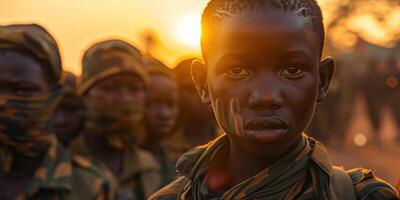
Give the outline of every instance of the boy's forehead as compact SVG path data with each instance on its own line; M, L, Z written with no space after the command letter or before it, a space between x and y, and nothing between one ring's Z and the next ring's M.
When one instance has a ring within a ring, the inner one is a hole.
M207 57L215 52L222 45L238 45L239 43L244 44L245 42L244 38L251 38L248 42L258 46L262 45L255 38L261 38L265 41L277 44L279 46L279 42L284 42L286 44L281 44L280 47L288 47L282 45L300 45L307 46L314 53L315 51L319 59L321 50L320 39L318 33L313 28L312 22L306 17L290 14L284 11L274 10L268 11L245 11L223 17L218 24L214 24L213 30L213 34L206 34L210 36L203 39L203 48L203 53L207 54Z
M238 13L228 17L223 18L220 23L220 28L230 29L239 27L243 28L245 27L253 29L274 28L272 27L280 28L284 28L287 30L298 31L304 28L312 28L311 21L306 18L301 16L293 15L283 11L274 11L272 10L267 12L263 11L264 12L258 11L246 11Z
M290 15L283 12L245 12L223 19L216 29L212 43L213 54L218 52L216 56L227 53L256 52L260 52L269 53L269 49L274 49L274 53L286 51L296 51L306 54L310 57L319 59L319 53L320 49L318 36L316 32L314 32L310 25L304 17Z

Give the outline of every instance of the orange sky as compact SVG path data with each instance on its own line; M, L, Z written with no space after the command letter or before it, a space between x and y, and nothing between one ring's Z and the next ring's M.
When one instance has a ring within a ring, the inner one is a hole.
M61 48L65 69L80 75L80 61L84 50L96 41L113 38L118 38L127 40L139 47L142 47L142 36L145 30L154 30L160 38L161 44L154 53L172 68L180 59L194 54L199 56L199 45L193 45L185 43L177 34L178 24L187 18L199 17L208 0L0 0L0 24L3 25L13 23L30 23L34 22L45 26L57 39ZM384 42L385 34L381 31L372 23L363 23L367 25L367 35L372 40L379 42ZM360 22L355 20L354 27L359 28ZM397 12L395 19L400 21L400 12Z
M13 23L30 23L34 22L43 25L55 36L59 43L62 52L65 69L80 74L80 61L84 50L96 41L112 38L118 38L127 40L141 48L141 36L145 30L152 29L159 35L162 46L156 53L160 58L170 65L175 65L179 59L192 54L198 54L199 50L198 45L188 45L181 41L177 35L177 24L185 18L195 15L199 16L203 8L206 4L208 0L0 0L0 24L3 25Z

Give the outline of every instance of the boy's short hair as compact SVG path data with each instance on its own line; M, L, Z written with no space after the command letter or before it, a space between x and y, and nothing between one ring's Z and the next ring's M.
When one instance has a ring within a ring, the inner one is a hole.
M312 29L320 36L319 40L321 49L321 53L324 45L325 33L322 12L316 0L211 0L205 9L202 16L202 47L204 56L211 35L213 35L211 30L216 26L220 24L221 20L225 17L229 17L244 11L259 11L280 10L292 15L304 17L312 26Z

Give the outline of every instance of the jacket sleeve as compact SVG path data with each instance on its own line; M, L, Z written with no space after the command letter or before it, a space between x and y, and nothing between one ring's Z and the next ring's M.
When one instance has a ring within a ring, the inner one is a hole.
M349 174L352 179L354 187L357 197L357 199L362 200L399 200L399 197L396 192L394 188L388 183L376 177L371 170L363 169L360 168L350 171Z

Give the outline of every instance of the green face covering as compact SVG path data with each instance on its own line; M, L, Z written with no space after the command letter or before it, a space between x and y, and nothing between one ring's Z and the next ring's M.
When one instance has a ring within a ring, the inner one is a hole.
M12 97L0 97L0 163L4 170L8 171L11 165L13 156L11 152L15 152L25 156L35 157L39 154L41 150L39 146L47 145L51 143L52 139L52 135L46 131L48 120L49 120L60 97L61 89L58 88L48 95L41 97L30 98Z
M111 146L117 149L125 149L134 147L138 142L140 138L140 124L138 124L142 121L144 110L144 106L141 102L134 100L127 102L120 102L105 104L94 100L90 100L86 99L85 103L87 110L87 119L86 126L87 130L96 134L99 134L105 137Z

